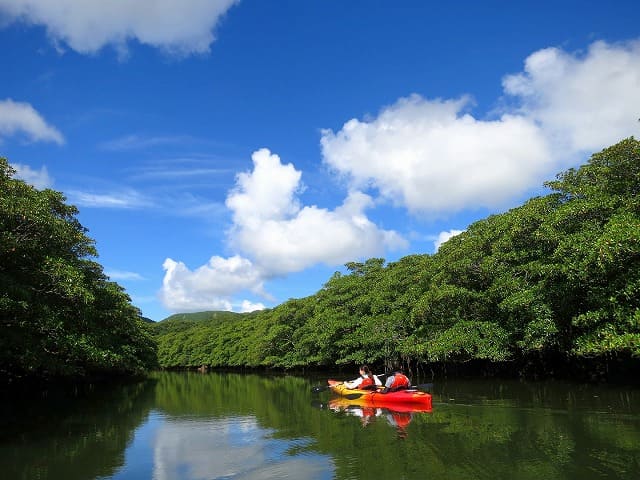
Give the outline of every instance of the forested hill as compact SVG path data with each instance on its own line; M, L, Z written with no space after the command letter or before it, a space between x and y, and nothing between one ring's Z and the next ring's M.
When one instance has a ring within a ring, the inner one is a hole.
M172 315L159 322L155 323L153 332L157 335L174 333L196 327L200 327L204 325L215 325L229 321L234 321L246 315L238 313L226 311L204 311L206 312L184 313L180 313Z
M447 241L435 255L410 255L387 265L382 258L347 264L348 274L335 273L317 293L306 298L290 300L270 310L191 323L187 328L163 332L158 329L159 359L163 367L207 365L216 366L243 366L298 367L361 363L388 365L398 362L416 364L436 362L459 363L477 360L493 362L514 361L520 366L531 358L551 366L558 359L577 361L588 358L638 360L640 354L640 143L631 137L592 156L586 165L565 171L547 183L549 194L531 199L521 206L471 224L465 232Z

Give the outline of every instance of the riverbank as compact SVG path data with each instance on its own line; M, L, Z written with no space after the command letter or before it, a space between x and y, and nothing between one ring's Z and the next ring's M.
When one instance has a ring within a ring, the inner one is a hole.
M431 381L447 379L479 379L486 378L519 379L536 381L555 380L590 383L607 383L619 385L640 385L640 359L629 356L579 358L556 355L530 356L511 361L497 362L474 360L463 362L412 363L404 367L409 374L425 381ZM263 367L209 366L180 366L162 369L162 371L183 371L249 373L271 373L297 375L325 375L340 378L357 375L358 364L346 364L342 365L295 368ZM373 372L387 373L383 366L371 365Z

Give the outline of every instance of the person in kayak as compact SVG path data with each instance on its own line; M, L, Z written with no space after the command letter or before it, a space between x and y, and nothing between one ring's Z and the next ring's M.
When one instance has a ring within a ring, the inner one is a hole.
M349 389L360 389L369 390L367 389L375 390L378 386L382 386L382 382L377 376L372 374L368 366L363 364L359 369L360 377L352 381L347 381L343 384Z
M385 384L385 388L381 391L383 393L391 392L403 389L407 389L411 387L411 383L409 379L402 371L398 370L388 377Z

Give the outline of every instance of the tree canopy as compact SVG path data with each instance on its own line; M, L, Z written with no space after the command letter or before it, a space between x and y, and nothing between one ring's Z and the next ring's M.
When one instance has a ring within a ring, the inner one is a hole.
M14 177L15 172L4 158L0 158L0 376L7 378L24 377L79 376L140 373L156 364L156 346L141 315L121 286L109 280L98 263L93 260L97 255L94 243L76 217L78 209L65 203L64 195L50 189L39 190Z
M379 258L346 264L347 274L336 272L316 294L306 298L290 300L270 310L218 321L206 320L176 331L157 332L160 364L166 367L201 365L298 367L361 363L388 365L401 362L465 362L470 360L503 361L529 357L548 358L640 357L640 143L631 137L592 156L587 163L576 169L569 169L545 184L551 193L531 199L520 206L471 224L466 231L450 239L433 255L410 255L390 264Z

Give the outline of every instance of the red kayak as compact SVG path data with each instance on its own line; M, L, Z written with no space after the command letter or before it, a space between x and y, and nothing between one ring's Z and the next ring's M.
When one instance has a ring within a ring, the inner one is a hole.
M415 389L407 389L384 393L381 389L373 390L347 389L343 383L335 380L328 380L329 386L332 392L353 402L362 405L377 407L412 406L418 406L425 410L431 410L432 406L432 395Z

